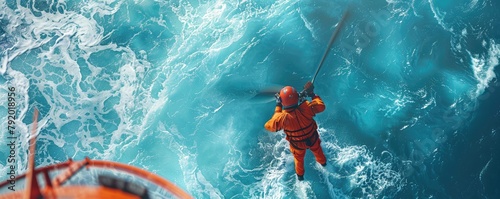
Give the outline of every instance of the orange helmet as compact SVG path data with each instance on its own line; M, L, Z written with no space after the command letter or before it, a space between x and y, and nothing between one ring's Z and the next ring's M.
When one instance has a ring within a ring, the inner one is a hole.
M299 95L295 88L294 88L290 86L285 86L285 87L281 89L280 94L281 101L284 108L291 108L298 105Z

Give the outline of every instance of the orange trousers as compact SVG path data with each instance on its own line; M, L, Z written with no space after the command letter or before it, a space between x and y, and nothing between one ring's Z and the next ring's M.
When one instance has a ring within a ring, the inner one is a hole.
M304 175L305 170L304 169L304 158L306 153L306 149L309 148L314 155L316 159L317 162L321 164L325 164L326 162L326 158L320 145L321 139L318 137L317 141L311 147L307 147L304 143L297 143L296 145L301 148L304 148L304 150L299 149L295 148L290 144L290 150L294 156L295 170L298 175Z

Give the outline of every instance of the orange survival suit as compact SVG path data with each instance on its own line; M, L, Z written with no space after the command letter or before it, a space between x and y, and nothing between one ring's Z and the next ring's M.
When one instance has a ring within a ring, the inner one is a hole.
M276 132L282 130L286 133L286 138L289 142L291 151L294 157L295 167L296 173L301 181L303 178L304 172L304 157L307 149L311 150L315 157L317 162L324 166L326 165L326 158L320 145L320 139L317 130L317 124L313 118L316 114L325 110L325 105L319 96L313 94L311 102L305 100L297 106L293 106L283 109L279 103L275 108L275 112L271 119L265 123L264 127L269 131ZM281 92L286 88L285 86Z

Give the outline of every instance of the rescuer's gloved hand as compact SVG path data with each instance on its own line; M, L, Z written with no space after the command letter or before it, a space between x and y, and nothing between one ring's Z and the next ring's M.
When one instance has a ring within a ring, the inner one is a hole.
M307 96L312 97L314 97L315 96L314 91L314 84L313 86L312 82L308 81L304 86L304 90Z
M280 98L280 93L276 93L275 96L276 102L276 106L282 106L281 97Z
M299 104L306 100L307 94L305 90L304 90L300 92L299 95Z

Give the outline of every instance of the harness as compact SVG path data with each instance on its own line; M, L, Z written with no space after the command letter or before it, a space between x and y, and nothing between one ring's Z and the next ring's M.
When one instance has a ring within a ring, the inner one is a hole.
M313 146L315 144L319 137L316 126L314 120L311 121L307 126L303 127L298 119L298 117L296 117L297 123L300 127L299 129L295 130L290 130L284 129L284 131L287 137L287 140L290 142L291 146L297 149L302 150L306 150L297 146L297 143L304 143L309 147ZM299 132L303 132L309 128L311 128L308 132L304 133ZM303 113L299 111L300 114L305 117ZM296 134L299 133L298 135Z
M312 136L304 139L302 140L297 140L299 141L293 140L289 140L290 145L296 149L302 150L306 150L305 149L298 147L297 144L299 142L305 142L305 143L308 147L312 147L316 142L317 141L319 136L316 130L315 130Z

